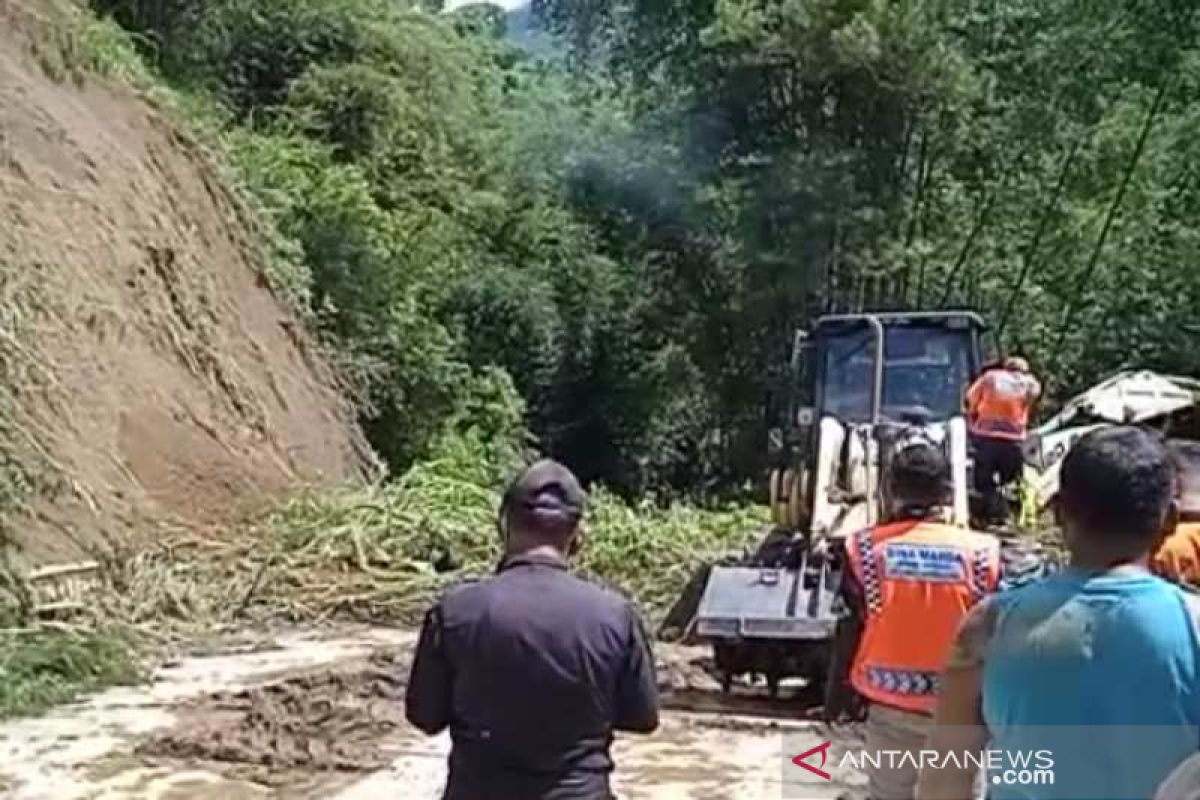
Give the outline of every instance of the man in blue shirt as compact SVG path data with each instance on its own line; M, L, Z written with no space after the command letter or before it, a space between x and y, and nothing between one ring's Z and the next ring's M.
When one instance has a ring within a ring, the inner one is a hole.
M974 609L961 628L947 667L929 748L943 754L997 752L1002 770L989 773L991 799L1138 800L1150 797L1179 764L1200 750L1200 606L1195 597L1149 573L1149 556L1176 526L1175 467L1159 436L1131 426L1099 430L1081 439L1063 461L1059 499L1071 568L1047 579L991 598ZM944 760L921 774L918 795L923 800L960 800L968 796L975 770L946 768ZM1008 760L1048 752L1053 761L1052 779L1022 783L1019 771L1007 774Z

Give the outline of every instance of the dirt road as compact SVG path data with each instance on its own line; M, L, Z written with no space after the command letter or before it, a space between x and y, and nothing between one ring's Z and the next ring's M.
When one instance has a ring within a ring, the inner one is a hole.
M242 800L246 798L307 798L436 800L445 779L446 736L428 739L406 725L402 716L403 683L414 636L410 633L383 629L359 629L337 633L292 633L276 637L268 648L187 659L161 670L149 686L114 690L42 718L0 726L0 789L14 800L132 800ZM790 756L823 742L827 735L812 723L728 713L667 710L661 730L653 737L624 737L618 740L616 786L621 797L630 800L774 800L778 798L831 798L859 784L857 775L825 781L789 764ZM690 672L690 652L664 649L668 705L693 707L707 698Z

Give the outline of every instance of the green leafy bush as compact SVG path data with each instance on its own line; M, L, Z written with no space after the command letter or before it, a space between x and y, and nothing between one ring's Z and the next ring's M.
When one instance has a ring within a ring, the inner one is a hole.
M0 633L0 718L32 714L72 700L82 693L115 684L131 684L143 676L131 633L120 628L103 627L95 630L63 631L48 629Z

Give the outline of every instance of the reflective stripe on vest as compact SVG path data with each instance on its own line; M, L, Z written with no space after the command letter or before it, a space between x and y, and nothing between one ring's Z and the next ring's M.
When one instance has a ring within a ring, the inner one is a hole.
M977 547L974 551L972 561L973 570L972 579L972 586L976 603L982 600L989 592L994 590L999 582L999 567L998 563L994 566L992 562L992 554L990 549L986 547ZM995 570L995 578L993 579L993 570Z
M863 591L866 610L863 632L851 672L851 682L860 694L872 701L915 712L932 713L940 683L939 676L959 625L969 610L998 585L1000 572L999 543L994 537L936 523L904 522L861 531L849 538L847 551L851 568Z
M941 676L939 672L919 671L868 666L866 672L868 681L874 686L884 691L914 697L936 697L941 687Z
M1021 441L1027 437L1027 429L1026 425L1011 420L994 418L980 418L970 424L971 433L988 438L1002 438Z
M879 576L875 559L869 558L864 561L860 560L858 570L861 585L863 589L868 610L872 615L882 610L882 594ZM872 549L872 528L862 529L856 536L858 553L870 553Z

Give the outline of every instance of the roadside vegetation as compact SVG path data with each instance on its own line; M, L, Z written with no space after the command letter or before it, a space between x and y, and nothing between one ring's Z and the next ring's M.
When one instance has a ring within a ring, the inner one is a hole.
M258 541L274 543L278 549L254 599L255 606L272 614L311 619L345 616L359 619L418 621L435 594L466 577L483 577L494 570L501 550L495 521L501 490L478 465L485 462L482 454L459 442L457 447L415 467L396 480L371 490L299 495L266 520ZM579 568L635 601L651 619L658 621L701 565L756 544L767 528L766 512L754 506L702 510L687 504L659 505L648 499L634 505L601 488L591 495Z
M136 683L144 675L135 645L135 634L122 626L71 629L43 628L0 631L0 719L33 714L73 700L84 693L113 685Z
M820 312L877 307L973 306L990 318L1007 348L1027 353L1058 398L1128 364L1187 374L1200 371L1195 342L1198 183L1192 179L1200 13L1191 2L1142 3L815 0L634 3L539 0L514 18L486 3L442 13L441 3L380 0L92 0L96 14L128 31L148 70L202 116L241 184L264 212L280 279L351 378L371 442L396 476L432 454L443 437L477 427L493 442L535 446L624 497L736 497L765 468L767 432L785 407L790 332ZM522 49L532 26L544 29L533 52Z

